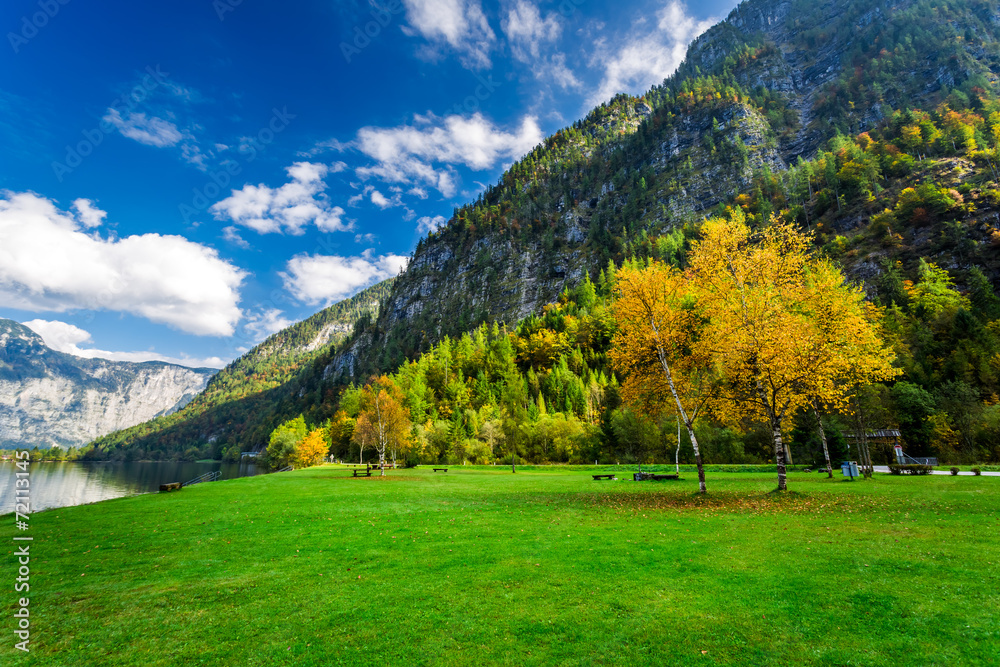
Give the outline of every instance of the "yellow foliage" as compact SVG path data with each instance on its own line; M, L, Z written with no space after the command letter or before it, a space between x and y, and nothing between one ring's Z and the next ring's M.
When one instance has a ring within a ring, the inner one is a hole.
M815 400L834 406L843 406L851 386L893 378L899 373L891 365L892 352L884 346L879 330L879 310L865 300L861 289L846 284L843 274L827 260L815 257L811 251L811 237L776 219L767 228L754 232L737 216L730 220L718 219L705 222L702 240L693 246L690 268L700 284L700 300L710 319L701 345L711 348L712 357L726 379L722 400L716 403L718 414L733 421L748 415L766 419L777 429L784 417Z
M329 444L323 429L315 429L309 433L299 444L296 449L294 460L295 467L302 468L318 465L329 454Z

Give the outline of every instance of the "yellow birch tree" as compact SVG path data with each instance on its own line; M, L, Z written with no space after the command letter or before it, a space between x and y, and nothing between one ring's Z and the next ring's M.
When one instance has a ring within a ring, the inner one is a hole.
M623 400L635 409L648 414L676 413L686 426L694 451L698 472L700 493L707 492L701 453L693 424L712 395L715 379L699 339L699 332L704 323L698 308L695 286L689 278L673 267L654 261L644 268L625 267L617 273L617 298L613 307L618 326L610 355L615 368L626 376L622 389Z
M843 405L852 386L893 378L899 373L891 365L892 353L881 341L877 308L865 301L862 291L847 284L842 273L828 261L814 256L810 236L774 219L769 226L755 232L748 227L740 210L729 219L712 219L703 224L702 239L694 244L690 257L690 268L703 310L709 317L699 344L725 380L713 409L723 418L734 422L745 416L764 418L771 428L780 490L786 489L786 457L782 431L785 418L818 400L827 405Z

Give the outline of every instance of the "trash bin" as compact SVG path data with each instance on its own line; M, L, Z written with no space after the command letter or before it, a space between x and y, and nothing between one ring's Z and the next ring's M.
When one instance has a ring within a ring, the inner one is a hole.
M857 462L851 461L844 461L841 466L842 470L843 476L853 478L859 476Z

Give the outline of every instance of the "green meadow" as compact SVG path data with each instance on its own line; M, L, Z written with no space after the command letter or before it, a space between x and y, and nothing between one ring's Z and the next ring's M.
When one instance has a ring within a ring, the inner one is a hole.
M791 473L787 494L773 494L774 474L708 473L709 496L699 497L694 472L677 482L593 481L587 471L453 467L445 474L425 469L389 471L385 478L351 478L344 467L326 467L194 486L175 493L153 494L37 513L31 517L31 654L14 651L13 516L4 516L3 642L0 664L13 665L589 665L997 665L1000 655L1000 479L984 477L892 477L853 482L812 473Z

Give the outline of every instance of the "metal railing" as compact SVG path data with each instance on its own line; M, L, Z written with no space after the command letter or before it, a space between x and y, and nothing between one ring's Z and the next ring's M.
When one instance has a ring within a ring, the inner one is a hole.
M275 471L277 473L294 470L292 466L287 466L283 468Z
M221 471L211 471L182 484L182 486L188 486L204 482L218 481L221 477Z

